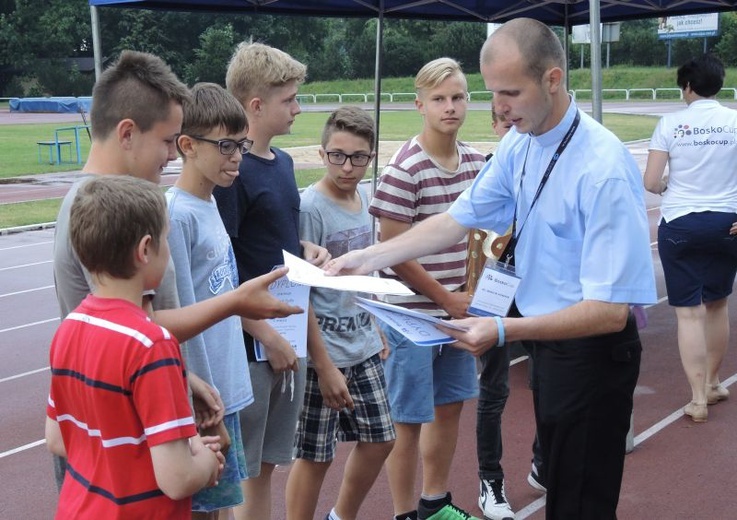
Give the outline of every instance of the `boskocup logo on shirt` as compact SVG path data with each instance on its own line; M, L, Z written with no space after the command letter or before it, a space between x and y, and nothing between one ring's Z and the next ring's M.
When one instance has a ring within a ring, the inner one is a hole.
M680 124L674 128L674 138L681 138L692 135L697 136L708 136L712 138L719 138L720 136L737 134L737 127L733 127L728 125L715 126L711 125L702 127L696 126L691 126L687 124Z
M679 124L674 130L673 137L676 139L691 135L692 131L690 125L686 124Z

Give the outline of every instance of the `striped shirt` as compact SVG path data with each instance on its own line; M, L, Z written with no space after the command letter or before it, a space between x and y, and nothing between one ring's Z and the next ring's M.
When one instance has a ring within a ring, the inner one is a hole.
M186 376L178 343L167 330L151 322L142 309L124 300L99 298L91 294L63 321L53 339L50 353L51 385L46 414L58 422L68 457L68 469L60 496L56 518L168 518L190 518L191 499L174 501L165 496L156 483L150 451L153 446L194 436L196 432L187 397Z
M457 142L459 165L455 171L447 170L422 149L418 139L414 137L403 145L394 155L387 166L383 170L378 187L369 209L371 215L414 225L436 214L445 212L462 192L469 187L485 162L484 156L471 147L461 142ZM416 259L428 273L450 292L462 287L466 280L466 257L467 237L461 242L437 253ZM412 296L382 296L384 301L427 312L437 316L444 316L445 312L425 296L419 294ZM399 279L391 269L385 269L380 273L382 277Z

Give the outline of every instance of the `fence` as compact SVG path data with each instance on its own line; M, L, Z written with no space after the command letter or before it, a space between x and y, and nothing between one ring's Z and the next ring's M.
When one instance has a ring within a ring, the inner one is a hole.
M635 100L683 100L683 91L678 88L617 88L615 89L602 89L602 96L606 99L621 99L626 101ZM374 93L326 93L322 94L300 94L296 97L300 103L310 103L314 104L336 102L340 104L354 102L372 103L375 97ZM416 93L392 93L382 92L380 96L382 101L395 102L413 102L416 98ZM470 91L469 96L469 101L481 102L482 101L491 101L492 95L489 91ZM592 99L592 89L576 89L569 91L574 99ZM717 98L737 100L737 88L723 88Z

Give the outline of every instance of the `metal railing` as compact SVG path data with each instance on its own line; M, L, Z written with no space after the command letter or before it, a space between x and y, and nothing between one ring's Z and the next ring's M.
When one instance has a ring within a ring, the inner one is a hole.
M648 100L683 100L683 91L679 88L664 88L622 88L602 89L602 93L605 99L621 99L626 101L647 99ZM334 93L312 94L301 93L297 97L298 102L313 104L335 102L340 103L361 102L365 103L374 102L374 93ZM398 92L381 92L381 99L390 103L399 102L413 102L416 98L416 93ZM491 100L492 96L489 91L469 91L469 101L481 102ZM570 93L574 99L590 99L592 95L592 89L571 89ZM737 100L737 88L728 87L722 89L718 98Z

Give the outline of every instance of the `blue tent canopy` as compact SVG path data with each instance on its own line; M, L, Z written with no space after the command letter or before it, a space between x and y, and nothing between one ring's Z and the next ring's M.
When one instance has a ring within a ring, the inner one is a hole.
M503 22L516 17L524 16L534 18L551 25L568 26L590 23L590 0L259 0L90 0L90 5L173 10L258 13L269 14L343 17L378 17L454 21ZM601 22L606 22L663 16L671 16L709 12L737 10L737 0L599 0Z

